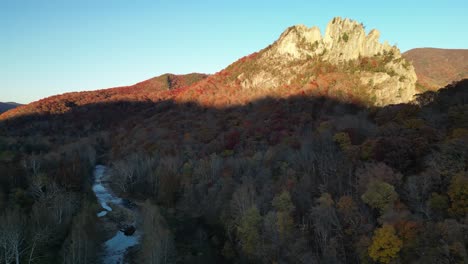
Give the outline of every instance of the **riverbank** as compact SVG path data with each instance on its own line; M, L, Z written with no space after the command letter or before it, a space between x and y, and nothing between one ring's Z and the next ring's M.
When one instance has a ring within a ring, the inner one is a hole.
M105 241L102 246L103 251L100 257L102 262L106 264L125 263L130 263L126 260L126 256L130 249L138 246L140 242L142 234L139 226L139 212L137 206L125 199L119 197L111 190L111 178L105 166L101 165L96 165L94 172L94 181L92 189L96 196L98 202L101 206L102 210L97 213L99 221L97 222L98 228L106 234Z

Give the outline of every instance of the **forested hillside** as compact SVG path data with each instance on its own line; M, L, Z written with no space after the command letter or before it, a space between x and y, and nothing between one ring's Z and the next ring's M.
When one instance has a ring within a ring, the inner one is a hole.
M454 81L458 81L465 78L468 78L468 49L448 49L426 48L416 48L403 53L403 56L414 65L418 77L419 89L427 89L434 90L449 84Z
M134 102L104 103L86 107L88 111L99 111L100 115L87 115L85 120L79 120L80 107L63 114L50 115L46 121L29 122L35 117L2 121L0 206L2 231L0 237L2 258L13 260L16 256L23 261L33 260L39 263L93 263L98 255L101 236L99 230L93 229L99 221L96 216L99 209L89 187L91 170L96 163L104 163L112 169L116 191L136 201L148 200L141 210L152 214L143 217L143 222L158 219L156 224L143 223L141 227L146 237L132 258L135 263L154 263L163 256L168 262L191 263L287 262L292 263L391 263L463 263L467 261L466 243L467 237L466 223L468 180L467 169L468 103L468 80L435 92L428 92L418 96L417 103L368 108L358 104L345 103L324 97L301 95L282 98L264 98L243 105L220 108L168 100L149 104ZM118 118L114 113L129 113Z

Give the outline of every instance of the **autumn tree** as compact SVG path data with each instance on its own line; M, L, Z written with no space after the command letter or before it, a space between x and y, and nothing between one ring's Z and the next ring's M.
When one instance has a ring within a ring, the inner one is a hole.
M385 225L382 227L375 230L372 242L368 250L369 256L375 261L382 263L388 263L397 257L402 247L403 243L401 239L396 235L395 230L392 225Z
M393 206L393 203L398 199L398 195L395 190L393 186L385 182L375 180L369 183L367 187L367 191L361 196L362 200L373 208L379 210L381 214L382 214Z
M237 228L237 232L239 237L242 250L248 255L252 257L256 255L256 250L258 249L260 242L260 231L261 226L262 218L258 210L255 206L253 206L247 210L245 214L243 215Z
M446 214L447 210L449 207L449 200L447 196L434 192L433 192L427 203L431 211L431 216L433 217L442 216Z
M468 177L466 173L461 173L456 175L452 178L451 183L448 190L448 194L450 198L451 203L451 207L449 208L449 212L454 216L462 218L466 216L468 212Z
M356 203L351 196L346 195L341 197L337 203L337 208L342 220L344 227L343 226L344 231L347 235L351 235L356 234L359 230L363 216L362 216Z
M349 151L352 145L351 140L347 132L339 132L334 135L333 139L340 147L342 151Z
M289 192L283 191L282 193L274 198L272 202L273 207L276 209L277 213L276 212L277 220L277 226L279 233L280 237L285 238L290 232L294 225L294 221L291 215L295 208L294 204L292 202Z
M394 186L401 184L401 180L403 176L390 167L385 164L386 163L366 163L361 167L356 170L356 175L358 179L358 184L357 188L359 193L364 193L367 189L370 182L377 180L385 182Z
M442 222L438 223L438 228L442 236L443 243L447 246L450 254L450 263L467 263L468 259L468 252L466 246L466 236L464 231L465 227L454 219L446 219Z

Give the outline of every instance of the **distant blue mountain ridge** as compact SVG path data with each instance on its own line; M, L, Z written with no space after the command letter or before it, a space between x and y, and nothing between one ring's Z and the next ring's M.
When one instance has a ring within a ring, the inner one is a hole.
M21 105L22 104L20 104L13 102L0 102L0 113L2 113Z

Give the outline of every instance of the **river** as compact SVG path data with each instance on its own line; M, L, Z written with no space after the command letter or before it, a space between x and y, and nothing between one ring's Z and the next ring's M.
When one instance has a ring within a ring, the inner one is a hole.
M137 214L135 210L129 208L124 205L124 200L113 193L109 186L109 175L106 175L107 167L102 165L96 165L94 172L94 183L92 189L96 196L103 210L96 215L102 219L102 223L109 222L107 223L114 221L109 218L109 214L116 208L123 209L133 213L136 220ZM128 249L139 244L141 236L139 229L133 235L127 236L121 231L117 230L114 236L105 242L103 246L104 250L102 257L102 262L105 264L124 264L124 258ZM131 225L136 226L135 221ZM119 224L114 222L113 224Z

